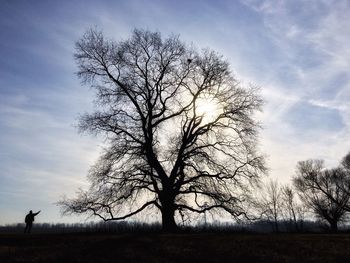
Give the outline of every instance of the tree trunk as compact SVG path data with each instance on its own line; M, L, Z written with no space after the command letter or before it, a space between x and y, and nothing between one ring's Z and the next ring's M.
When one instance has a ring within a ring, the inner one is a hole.
M295 214L294 209L292 209L293 221L294 221L295 229L296 232L299 232L298 222Z
M275 232L278 233L279 233L279 230L278 221L279 220L275 219L274 224L275 228Z
M173 207L173 204L167 205L163 206L161 210L162 216L162 230L166 232L174 232L178 230L178 228L175 222L174 215L175 215L175 211Z
M331 232L337 232L338 230L337 221L331 221L330 224L331 228Z
M178 228L175 222L175 217L174 219L175 213L175 201L172 194L164 191L162 194L160 199L162 207L161 206L162 220L162 227L163 231L168 232L174 232L178 230Z

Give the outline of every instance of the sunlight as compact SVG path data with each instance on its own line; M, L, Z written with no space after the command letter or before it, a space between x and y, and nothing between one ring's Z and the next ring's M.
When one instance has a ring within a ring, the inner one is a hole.
M213 98L200 98L197 100L197 104L196 111L197 115L202 116L203 116L203 123L207 123L213 121L218 116L220 111L219 108L219 104L217 100Z

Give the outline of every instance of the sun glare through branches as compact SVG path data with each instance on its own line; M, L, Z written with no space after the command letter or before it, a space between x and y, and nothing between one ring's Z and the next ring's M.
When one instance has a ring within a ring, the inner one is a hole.
M222 111L219 106L219 102L214 98L204 97L202 98L198 98L197 103L196 109L196 113L198 116L202 116L202 122L205 124L214 121L221 112Z

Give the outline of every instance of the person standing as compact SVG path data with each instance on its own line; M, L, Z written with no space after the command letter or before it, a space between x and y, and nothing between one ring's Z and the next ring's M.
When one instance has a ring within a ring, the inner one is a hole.
M33 213L31 209L29 213L29 214L26 215L25 220L26 226L24 232L25 233L30 233L32 226L32 225L34 221L34 217L40 213L41 211L36 212L38 213Z

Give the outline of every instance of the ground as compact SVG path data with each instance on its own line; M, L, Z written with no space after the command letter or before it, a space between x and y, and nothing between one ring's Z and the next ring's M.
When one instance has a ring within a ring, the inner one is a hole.
M151 234L56 234L20 234L0 233L0 262L46 262L53 263L60 262L64 263L73 262L177 262L293 262L299 263L304 262L350 262L350 234L240 234L236 233L230 234L161 234L157 233Z

